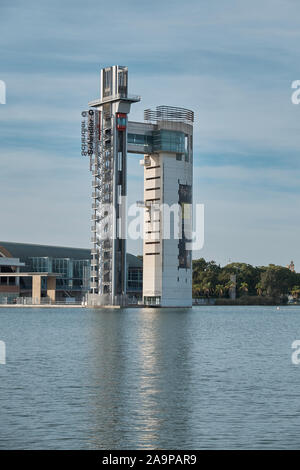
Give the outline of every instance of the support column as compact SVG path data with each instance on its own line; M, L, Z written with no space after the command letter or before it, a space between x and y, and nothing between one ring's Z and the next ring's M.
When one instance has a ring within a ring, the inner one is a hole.
M51 302L55 302L56 298L56 277L52 276L48 276L50 277L47 277L47 296L50 298Z
M32 278L32 303L36 305L39 305L41 302L41 276L39 275L33 275Z
M18 275L15 279L15 283L19 288L20 284L20 278ZM20 272L20 267L16 267L16 273L19 274Z

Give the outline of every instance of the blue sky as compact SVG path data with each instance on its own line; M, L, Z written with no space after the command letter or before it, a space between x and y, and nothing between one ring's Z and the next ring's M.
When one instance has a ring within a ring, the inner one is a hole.
M133 106L130 119L142 120L144 108L162 104L183 106L195 110L194 201L205 204L205 247L195 255L213 259L222 264L232 261L243 261L258 265L272 263L287 264L292 258L300 271L300 228L299 213L300 191L300 107L291 103L291 82L300 78L299 60L300 6L298 0L209 1L125 1L105 2L101 0L69 1L0 0L1 49L0 78L7 84L7 104L0 107L0 239L5 240L78 246L90 246L90 202L91 184L87 161L80 154L80 111L85 109L88 101L99 96L99 72L102 67L113 64L129 65L130 92L142 95L142 102ZM143 183L139 157L129 155L129 201L141 199ZM141 253L141 246L130 242L129 251Z

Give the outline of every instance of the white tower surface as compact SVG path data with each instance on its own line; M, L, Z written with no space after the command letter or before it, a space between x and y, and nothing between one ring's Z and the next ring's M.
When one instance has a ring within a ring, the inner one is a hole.
M162 106L157 108L155 112L145 111L145 120L155 120L157 128L153 135L153 153L145 156L144 179L145 218L143 296L145 305L159 305L163 307L181 306L192 307L192 256L191 249L186 249L191 237L193 162L192 142L193 130L191 123L194 117L192 112L187 110Z
M144 199L143 204L145 208L144 225L143 260L143 294L144 304L149 306L174 307L192 307L192 255L191 248L192 214L193 149L193 129L194 113L188 109L166 106L158 106L155 111L145 110L145 124L129 122L128 139L128 147L130 152L141 153L145 154L142 163L144 167Z

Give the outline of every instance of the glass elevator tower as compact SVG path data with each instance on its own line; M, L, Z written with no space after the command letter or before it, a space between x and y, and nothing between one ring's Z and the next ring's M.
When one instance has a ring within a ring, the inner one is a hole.
M92 173L92 250L91 273L91 291L89 295L88 303L92 305L124 305L126 301L126 207L125 197L127 193L127 142L128 120L127 116L130 112L131 104L140 101L140 96L128 96L128 68L121 66L112 66L101 70L101 98L89 103L89 109L82 113L83 118L81 131L82 137L82 154L90 156L90 169Z

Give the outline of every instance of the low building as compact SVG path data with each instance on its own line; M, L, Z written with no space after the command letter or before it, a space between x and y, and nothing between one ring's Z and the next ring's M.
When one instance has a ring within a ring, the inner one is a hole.
M0 303L8 303L12 300L20 296L20 283L18 277L11 277L11 274L16 273L17 275L20 271L20 268L25 266L25 264L20 262L18 258L0 256L0 274L3 276L0 276ZM3 275L7 274L7 276Z
M89 291L90 287L90 278L91 250L81 248L77 248L8 242L0 241L0 270L3 274L6 268L10 273L15 270L20 272L56 274L56 301L63 301L67 299L70 301L81 301ZM133 300L142 298L142 279L143 265L142 260L131 254L127 254L127 288L128 296ZM10 299L20 297L30 297L32 292L32 279L28 277L15 278L11 277L1 277L0 292L0 296ZM47 298L47 279L42 277L41 296Z
M80 301L89 289L90 265L90 250L77 248L31 244L27 244L10 242L4 242L0 241L0 257L17 258L25 265L20 268L21 272L57 273L61 275L57 278L56 287L56 300L60 301L68 298L72 300ZM32 289L32 280L29 278L20 278L20 297L26 297L31 295ZM42 297L47 297L47 291L46 280L42 278Z

